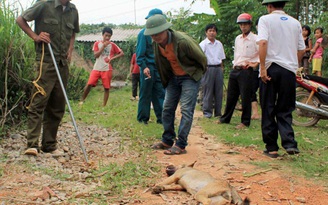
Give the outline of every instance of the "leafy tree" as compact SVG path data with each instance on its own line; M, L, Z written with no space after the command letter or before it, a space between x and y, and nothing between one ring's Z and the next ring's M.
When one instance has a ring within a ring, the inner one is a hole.
M210 0L210 4L216 13L219 18L219 40L223 43L227 57L226 61L230 64L233 53L233 40L240 32L238 26L235 25L235 21L237 17L240 13L246 12L252 15L254 20L258 19L262 15L267 14L266 8L261 4L263 0ZM307 24L311 27L312 30L319 26L325 29L326 33L328 30L328 12L327 10L328 0L316 1L318 0L292 0L287 3L285 9L286 13L287 13L300 21L302 25ZM323 68L328 66L328 52L325 50L324 57ZM324 75L327 76L328 72L326 69L323 69ZM253 28L254 32L256 30Z

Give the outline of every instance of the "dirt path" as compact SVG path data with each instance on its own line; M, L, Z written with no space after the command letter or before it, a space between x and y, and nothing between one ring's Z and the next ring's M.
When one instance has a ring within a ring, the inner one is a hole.
M179 165L182 164L190 164L195 161L197 161L194 168L208 172L217 178L223 178L229 181L232 185L236 187L242 198L249 197L252 205L299 205L303 204L314 205L326 205L328 200L327 188L313 183L301 177L295 176L289 171L272 165L269 169L265 168L261 168L251 165L252 162L266 162L270 164L273 160L280 160L278 159L271 159L262 155L259 151L251 148L235 147L231 147L218 143L213 140L213 136L206 135L200 126L197 125L197 117L201 117L201 112L196 112L195 122L189 137L189 145L187 148L188 154L177 156L170 156L164 155L162 151L154 151L159 161L163 166L162 174L163 178L167 177L164 169L169 164ZM144 200L142 204L196 204L188 194L181 192L168 192L160 196L152 195L148 192L141 195Z
M125 204L158 205L197 205L190 195L185 192L168 192L160 196L152 194L136 187L126 191L123 197L110 197L110 189L106 192L99 190L101 176L94 176L92 172L96 169L93 165L86 165L71 123L63 123L58 133L59 143L66 153L63 157L55 158L45 154L40 154L37 158L23 155L26 143L25 133L14 133L1 141L0 146L0 155L5 156L0 159L0 204L6 205L11 204L75 204L90 204L90 200L95 200L97 195L103 198L112 198L119 201L114 205ZM293 174L288 170L274 166L273 160L264 156L256 149L240 147L231 147L214 141L214 137L205 134L197 120L203 115L196 110L194 123L189 138L188 153L180 156L168 156L159 151L153 151L162 167L161 176L165 178L165 167L170 164L178 165L192 163L196 160L195 168L208 172L217 178L227 179L238 191L242 198L249 197L252 205L326 205L328 200L327 186L320 186ZM103 128L92 125L79 126L80 131L85 137L85 145L88 151L89 161L106 163L120 161L138 160L139 154L127 149L121 149L122 139L119 133L113 132L108 128ZM260 168L250 163L266 163L270 165L270 169ZM92 205L98 205L97 201L93 201ZM57 177L56 173L63 176ZM125 139L124 144L129 143ZM95 180L85 180L91 178ZM68 178L64 178L65 174Z

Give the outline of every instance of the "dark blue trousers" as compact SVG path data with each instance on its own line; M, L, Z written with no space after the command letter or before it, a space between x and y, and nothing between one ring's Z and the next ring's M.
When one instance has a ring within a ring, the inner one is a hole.
M140 79L139 98L138 107L137 120L140 122L148 122L150 117L151 102L153 105L154 111L157 119L157 123L162 123L162 115L163 105L165 94L165 92L158 72L155 68L155 66L149 66L151 77L152 78L146 79L145 80L146 77L142 71L140 71Z

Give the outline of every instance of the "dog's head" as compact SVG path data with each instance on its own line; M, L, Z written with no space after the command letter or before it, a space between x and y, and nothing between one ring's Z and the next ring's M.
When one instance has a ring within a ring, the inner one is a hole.
M177 170L185 167L193 167L195 165L196 161L194 162L193 163L188 165L184 164L177 167L176 167L173 165L168 165L166 168L166 172L168 176L170 176L174 174Z

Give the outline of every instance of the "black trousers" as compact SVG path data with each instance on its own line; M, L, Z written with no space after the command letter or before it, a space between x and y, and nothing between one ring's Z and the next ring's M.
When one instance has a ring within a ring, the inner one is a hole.
M260 99L262 111L262 120L261 125L263 142L266 144L266 149L269 151L278 151L279 147L277 142L278 136L278 131L280 135L282 147L286 149L289 148L297 148L297 143L294 138L294 132L292 126L292 113L295 109L296 91L296 77L294 73L274 63L267 69L267 75L272 79L266 83L260 82Z
M131 76L132 84L132 96L135 97L138 95L138 86L140 86L140 73L132 73L132 78Z
M257 91L259 87L260 80L259 75L259 71L255 70L257 71L253 71L252 78L253 78L252 91L252 100L250 101L254 102L257 102Z
M230 123L236 104L240 94L242 102L242 112L241 121L244 125L249 126L251 119L251 103L253 80L253 71L250 67L249 69L244 69L240 70L234 69L230 72L228 86L227 96L227 100L226 104L225 111L220 120L223 123Z

